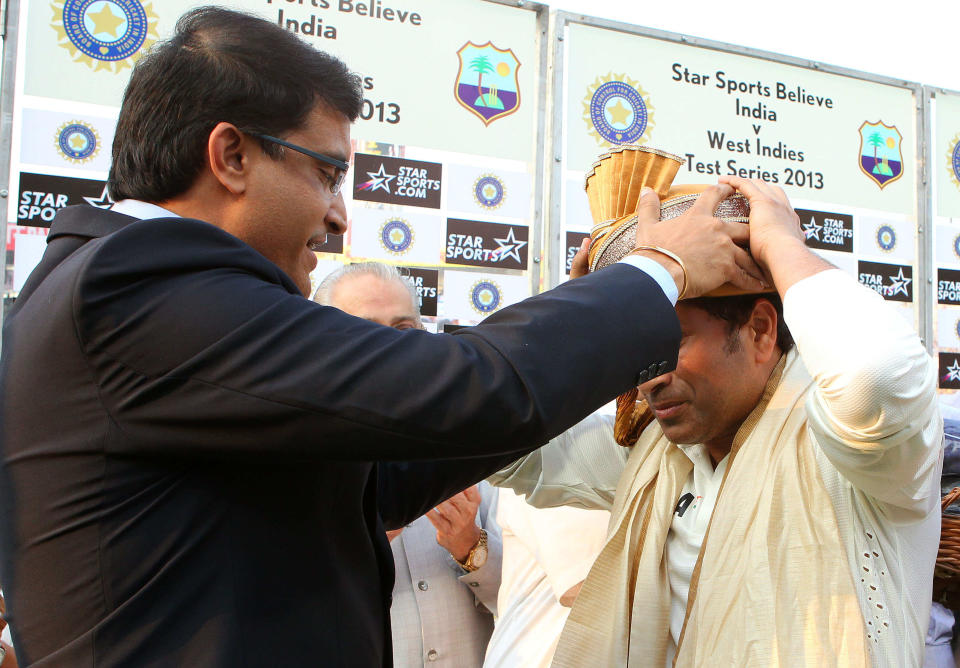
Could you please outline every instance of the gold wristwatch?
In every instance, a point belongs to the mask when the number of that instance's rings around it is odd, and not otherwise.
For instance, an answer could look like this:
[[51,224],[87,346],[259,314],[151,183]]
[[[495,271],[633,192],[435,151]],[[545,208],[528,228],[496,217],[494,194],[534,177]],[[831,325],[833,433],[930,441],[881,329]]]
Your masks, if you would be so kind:
[[468,572],[474,572],[485,564],[488,556],[487,541],[487,533],[484,529],[480,529],[480,537],[476,545],[469,552],[464,562],[457,561],[461,568]]

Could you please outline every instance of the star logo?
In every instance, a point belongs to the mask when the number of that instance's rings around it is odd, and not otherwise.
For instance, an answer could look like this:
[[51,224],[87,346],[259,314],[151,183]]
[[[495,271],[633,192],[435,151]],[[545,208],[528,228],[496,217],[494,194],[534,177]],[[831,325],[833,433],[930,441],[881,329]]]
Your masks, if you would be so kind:
[[605,111],[609,114],[610,119],[613,124],[626,126],[629,118],[633,113],[631,109],[623,105],[623,98],[616,98],[616,104],[607,107]]
[[606,75],[598,76],[587,90],[583,103],[583,118],[589,134],[593,136],[599,145],[643,144],[647,141],[654,125],[653,116],[654,110],[648,95],[639,84],[624,73],[619,75],[611,72]]
[[912,278],[908,278],[904,276],[902,267],[899,267],[897,276],[888,277],[891,281],[891,285],[888,287],[890,296],[895,296],[902,293],[905,296],[910,296],[907,288],[912,281]]
[[102,6],[99,12],[88,12],[87,16],[94,25],[93,34],[105,33],[114,38],[118,37],[117,33],[117,29],[126,22],[126,18],[117,16],[111,11],[109,2],[105,2]]
[[93,197],[88,197],[84,196],[83,199],[91,206],[102,209],[111,209],[113,202],[108,193],[108,186],[105,184],[102,192],[99,198]]
[[960,381],[960,361],[954,360],[952,365],[947,368],[948,373],[944,376],[943,380],[946,382],[955,381]]
[[83,63],[95,71],[106,70],[114,73],[131,66],[148,47],[160,38],[157,29],[158,16],[153,10],[149,0],[53,0],[49,7],[53,11],[50,26],[57,34],[58,44],[69,51],[71,59],[75,62]]
[[396,175],[388,174],[382,162],[377,172],[366,172],[371,179],[359,185],[358,190],[374,192],[378,190],[382,190],[389,194],[391,193],[389,185]]
[[815,217],[811,217],[810,222],[802,225],[802,228],[806,239],[814,239],[820,242],[820,231],[822,230],[822,226],[817,223]]
[[492,252],[498,262],[507,258],[513,258],[518,263],[522,264],[522,260],[519,254],[519,250],[528,244],[526,241],[520,241],[515,238],[514,229],[511,225],[505,238],[494,238],[499,247]]

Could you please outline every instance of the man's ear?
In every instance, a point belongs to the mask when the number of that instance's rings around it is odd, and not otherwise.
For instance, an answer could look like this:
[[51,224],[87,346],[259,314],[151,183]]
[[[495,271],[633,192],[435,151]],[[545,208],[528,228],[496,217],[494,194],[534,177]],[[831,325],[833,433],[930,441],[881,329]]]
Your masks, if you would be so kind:
[[227,190],[232,194],[237,195],[243,194],[246,190],[250,167],[250,158],[248,153],[254,145],[254,140],[231,124],[226,122],[220,122],[214,128],[208,137],[207,148],[207,156],[210,171],[216,180]]
[[771,302],[763,298],[756,300],[747,325],[747,330],[751,341],[751,345],[757,362],[763,363],[769,361],[774,355],[778,355],[777,344],[777,328],[779,319],[775,308]]

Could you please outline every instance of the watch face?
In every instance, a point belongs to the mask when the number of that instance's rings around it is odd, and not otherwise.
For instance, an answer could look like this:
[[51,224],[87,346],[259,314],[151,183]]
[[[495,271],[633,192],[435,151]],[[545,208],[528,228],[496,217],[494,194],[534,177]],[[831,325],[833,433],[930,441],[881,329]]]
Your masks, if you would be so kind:
[[472,566],[479,568],[483,566],[487,560],[488,552],[486,545],[479,545],[475,550],[470,561]]

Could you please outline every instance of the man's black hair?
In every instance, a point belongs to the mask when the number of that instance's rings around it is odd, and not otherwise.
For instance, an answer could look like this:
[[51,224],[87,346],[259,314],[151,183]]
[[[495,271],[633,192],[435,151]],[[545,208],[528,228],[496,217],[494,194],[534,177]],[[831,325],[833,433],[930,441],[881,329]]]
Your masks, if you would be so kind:
[[[133,198],[151,202],[165,201],[188,190],[204,167],[208,135],[219,122],[230,122],[243,131],[279,136],[302,126],[310,112],[320,103],[354,122],[362,106],[361,81],[339,59],[317,50],[275,24],[254,16],[218,7],[200,7],[181,16],[171,39],[155,46],[138,61],[125,92],[114,139],[108,189],[113,200]],[[283,155],[280,148],[261,140],[264,151],[277,160]]]
[[794,340],[784,320],[782,300],[777,293],[739,295],[724,297],[706,297],[682,301],[683,304],[701,309],[712,317],[727,322],[727,331],[731,338],[728,350],[735,350],[739,343],[739,339],[732,338],[740,327],[747,323],[757,301],[761,299],[768,301],[774,306],[777,316],[777,344],[783,353],[788,352],[794,345]]

